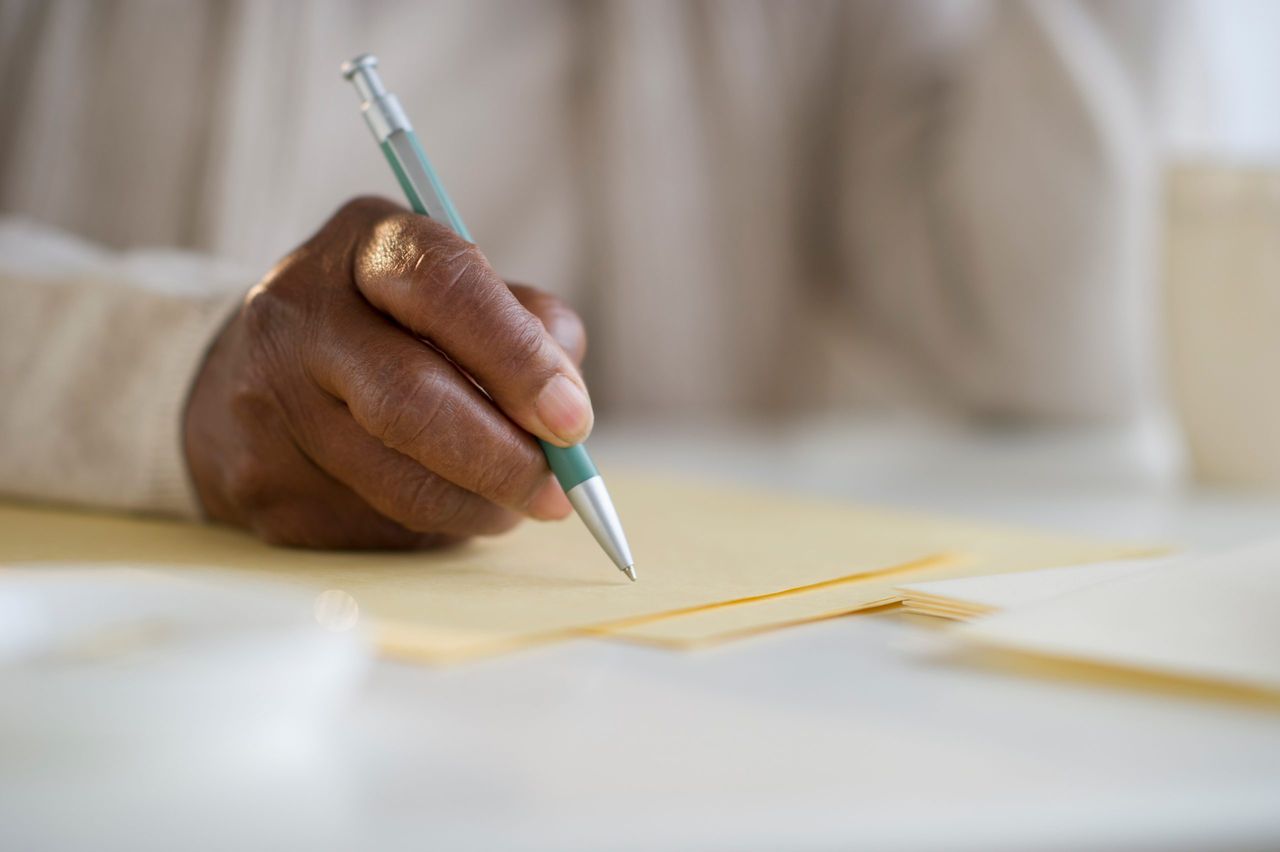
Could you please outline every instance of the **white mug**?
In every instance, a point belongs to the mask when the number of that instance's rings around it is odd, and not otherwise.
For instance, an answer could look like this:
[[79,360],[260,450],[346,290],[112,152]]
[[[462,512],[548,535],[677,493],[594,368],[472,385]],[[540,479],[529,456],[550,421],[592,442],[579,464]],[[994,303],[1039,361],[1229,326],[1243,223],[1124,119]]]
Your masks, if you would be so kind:
[[1165,277],[1169,389],[1185,438],[1192,469],[1198,481],[1218,485],[1280,488],[1280,166],[1187,165],[1170,168],[1166,186]]

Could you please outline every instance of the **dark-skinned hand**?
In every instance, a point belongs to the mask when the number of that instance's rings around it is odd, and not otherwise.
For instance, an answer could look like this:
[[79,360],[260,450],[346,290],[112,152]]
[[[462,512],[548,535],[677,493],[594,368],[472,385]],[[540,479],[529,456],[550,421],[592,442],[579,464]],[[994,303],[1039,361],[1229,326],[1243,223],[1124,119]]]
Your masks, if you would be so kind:
[[184,424],[186,457],[200,499],[209,518],[249,529],[270,543],[321,548],[414,548],[507,531],[524,516],[547,520],[566,517],[571,507],[549,471],[534,435],[564,447],[584,440],[594,419],[578,366],[585,350],[585,334],[578,316],[556,297],[529,287],[505,284],[478,250],[444,226],[379,198],[349,201],[308,241],[283,260],[252,291],[212,345],[190,393]]

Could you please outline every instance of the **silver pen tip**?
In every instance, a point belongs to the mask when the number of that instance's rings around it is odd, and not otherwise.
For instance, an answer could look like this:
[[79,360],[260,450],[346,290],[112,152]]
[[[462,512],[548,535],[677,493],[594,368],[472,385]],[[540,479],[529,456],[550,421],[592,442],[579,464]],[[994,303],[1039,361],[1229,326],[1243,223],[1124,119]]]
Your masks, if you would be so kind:
[[626,566],[623,570],[628,577],[633,582],[637,581],[637,577],[635,569],[634,564]]

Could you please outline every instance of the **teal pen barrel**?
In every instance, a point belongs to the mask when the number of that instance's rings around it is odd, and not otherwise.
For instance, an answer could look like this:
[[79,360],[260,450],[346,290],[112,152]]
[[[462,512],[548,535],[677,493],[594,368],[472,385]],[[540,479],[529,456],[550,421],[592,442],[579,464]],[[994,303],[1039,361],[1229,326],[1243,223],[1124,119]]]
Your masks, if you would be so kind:
[[566,448],[539,440],[552,471],[565,492],[587,480],[599,475],[584,445],[577,445]]
[[401,160],[399,153],[393,145],[390,139],[381,142],[380,146],[412,208],[416,213],[429,215],[426,203],[408,173],[405,163]]

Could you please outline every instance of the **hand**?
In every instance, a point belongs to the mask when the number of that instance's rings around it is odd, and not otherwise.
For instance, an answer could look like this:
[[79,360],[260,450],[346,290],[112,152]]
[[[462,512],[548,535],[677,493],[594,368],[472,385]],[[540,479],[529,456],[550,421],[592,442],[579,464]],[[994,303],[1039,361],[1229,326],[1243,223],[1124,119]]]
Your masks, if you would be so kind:
[[577,367],[585,349],[585,333],[577,316],[555,297],[528,287],[504,284],[478,250],[441,225],[379,198],[351,201],[249,292],[242,307],[213,343],[190,394],[184,425],[185,452],[199,497],[209,518],[248,528],[269,542],[295,546],[349,548],[411,548],[506,531],[524,514],[540,519],[563,519],[571,510],[533,435],[564,447],[584,440],[593,425],[592,408]]

